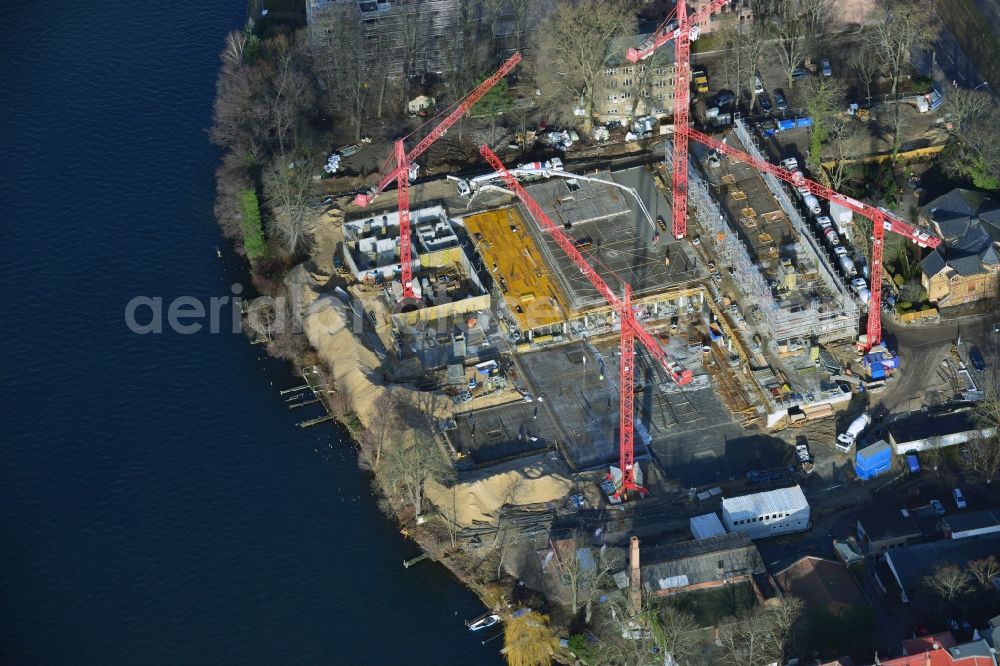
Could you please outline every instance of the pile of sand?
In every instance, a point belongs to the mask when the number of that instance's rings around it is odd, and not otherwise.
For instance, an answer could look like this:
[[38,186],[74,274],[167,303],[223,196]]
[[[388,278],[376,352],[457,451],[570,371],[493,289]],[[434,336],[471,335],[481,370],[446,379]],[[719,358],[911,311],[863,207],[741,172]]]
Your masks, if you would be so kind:
[[[289,273],[288,283],[298,296],[297,313],[309,342],[332,372],[334,384],[338,391],[350,396],[354,409],[364,426],[370,426],[379,418],[377,403],[379,396],[389,388],[382,383],[378,357],[363,345],[350,329],[347,308],[335,295],[320,293],[318,285],[301,265]],[[430,480],[425,486],[426,497],[448,518],[463,526],[472,525],[475,520],[492,521],[502,506],[554,502],[566,496],[573,484],[560,474],[555,463],[543,454],[534,458],[464,478],[453,490]],[[439,416],[449,411],[451,402],[430,400],[433,396],[394,384],[393,395],[407,401],[417,409]],[[401,431],[396,438],[405,440],[408,433]]]
[[471,526],[475,521],[494,522],[501,507],[505,505],[523,505],[558,501],[565,497],[572,487],[572,482],[557,473],[545,457],[537,457],[514,468],[465,479],[451,488],[429,480],[425,485],[425,495],[446,518],[461,526]]

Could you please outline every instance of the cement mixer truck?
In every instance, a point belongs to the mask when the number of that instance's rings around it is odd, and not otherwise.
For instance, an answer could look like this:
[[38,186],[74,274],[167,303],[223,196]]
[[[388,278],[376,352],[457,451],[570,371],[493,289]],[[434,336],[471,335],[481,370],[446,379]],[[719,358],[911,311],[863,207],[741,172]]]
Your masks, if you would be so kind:
[[865,412],[854,420],[848,427],[845,432],[838,434],[836,447],[839,451],[848,452],[853,448],[858,437],[871,423],[871,417],[869,413]]

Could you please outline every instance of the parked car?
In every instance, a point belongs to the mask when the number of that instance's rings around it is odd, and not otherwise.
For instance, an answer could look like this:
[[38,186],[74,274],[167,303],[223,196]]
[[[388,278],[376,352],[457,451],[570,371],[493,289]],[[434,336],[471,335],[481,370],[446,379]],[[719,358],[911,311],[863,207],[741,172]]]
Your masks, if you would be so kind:
[[914,454],[906,454],[906,460],[908,469],[911,474],[920,473],[920,467],[919,460],[917,454],[913,453]]
[[722,90],[713,97],[712,102],[712,106],[721,109],[725,106],[731,105],[735,102],[736,96],[732,91]]
[[773,92],[774,99],[777,109],[781,111],[787,110],[788,106],[787,101],[781,89],[775,89]]
[[864,278],[856,277],[851,280],[851,286],[854,291],[858,292],[863,289],[867,288],[867,284]]
[[772,109],[773,109],[771,101],[766,93],[760,93],[757,99],[759,105],[761,109],[764,113],[771,113]]
[[665,219],[662,215],[657,215],[656,221],[659,228],[662,232],[666,232],[668,230],[667,225]]
[[759,75],[755,75],[754,80],[754,89],[755,93],[759,95],[764,93],[765,90]]
[[832,70],[830,62],[828,59],[823,59],[821,63],[821,67],[823,76],[828,77],[832,76]]
[[802,78],[806,78],[810,76],[810,73],[805,69],[801,67],[796,67],[792,72],[792,78],[796,80]]
[[929,503],[930,506],[934,511],[937,515],[942,516],[946,513],[945,509],[943,505],[940,501],[936,499],[932,499]]
[[969,351],[969,359],[971,364],[976,371],[981,373],[986,369],[986,365],[984,357],[978,347],[972,346]]
[[953,488],[953,497],[955,502],[958,509],[964,509],[967,507],[967,503],[962,492],[959,488]]

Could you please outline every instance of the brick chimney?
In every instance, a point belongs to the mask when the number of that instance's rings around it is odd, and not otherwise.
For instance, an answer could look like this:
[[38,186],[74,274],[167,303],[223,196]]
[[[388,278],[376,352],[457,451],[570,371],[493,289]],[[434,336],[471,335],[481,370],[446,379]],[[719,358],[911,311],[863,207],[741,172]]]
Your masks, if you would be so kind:
[[634,613],[639,613],[641,609],[641,585],[640,566],[639,543],[638,537],[632,536],[630,542],[630,572],[629,576],[630,584],[630,602]]

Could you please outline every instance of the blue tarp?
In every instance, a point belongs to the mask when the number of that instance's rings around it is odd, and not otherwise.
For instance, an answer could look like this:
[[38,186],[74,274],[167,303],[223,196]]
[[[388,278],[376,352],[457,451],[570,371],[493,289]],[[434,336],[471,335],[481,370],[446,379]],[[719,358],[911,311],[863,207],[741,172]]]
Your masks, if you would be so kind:
[[811,117],[805,117],[799,118],[796,122],[796,127],[811,127],[813,123]]
[[870,375],[873,380],[877,380],[884,379],[886,375],[882,363],[873,363],[870,367]]
[[777,122],[778,127],[779,131],[782,130],[788,130],[793,128],[797,125],[795,119],[782,119]]

